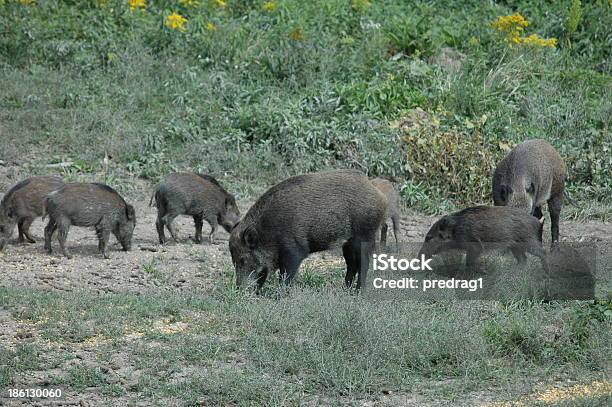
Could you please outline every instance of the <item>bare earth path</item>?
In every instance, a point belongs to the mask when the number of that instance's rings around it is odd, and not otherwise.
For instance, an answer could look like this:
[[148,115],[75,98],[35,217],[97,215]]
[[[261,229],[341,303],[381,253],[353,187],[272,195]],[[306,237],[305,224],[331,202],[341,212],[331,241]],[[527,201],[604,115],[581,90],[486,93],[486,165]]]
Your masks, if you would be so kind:
[[[44,224],[40,218],[30,228],[38,239],[35,244],[10,244],[0,258],[0,285],[34,287],[46,290],[59,290],[68,291],[82,289],[104,292],[115,292],[119,291],[138,292],[153,288],[169,290],[206,290],[222,273],[223,268],[232,267],[227,245],[229,235],[221,228],[214,246],[206,240],[200,245],[193,243],[190,238],[194,232],[192,218],[180,217],[176,220],[181,241],[177,243],[171,242],[163,246],[158,245],[155,227],[156,209],[149,207],[142,201],[135,203],[138,222],[134,233],[133,248],[132,252],[122,252],[112,236],[111,241],[111,260],[104,260],[97,252],[97,241],[94,231],[86,228],[71,227],[68,239],[68,247],[73,255],[72,259],[64,258],[59,252],[57,240],[53,241],[54,254],[48,255],[43,248],[43,234]],[[566,221],[561,224],[562,240],[602,242],[612,241],[612,224],[595,221],[582,222]],[[435,218],[424,216],[403,216],[402,221],[402,240],[408,242],[420,242]],[[156,274],[157,270],[163,270],[164,280],[162,284]]]
[[[35,244],[11,244],[0,258],[0,284],[6,286],[18,286],[35,287],[45,290],[68,290],[83,289],[104,292],[126,291],[137,292],[153,288],[166,289],[206,290],[221,273],[223,267],[232,267],[227,244],[228,234],[221,229],[216,242],[213,246],[205,239],[202,245],[194,244],[190,238],[194,232],[192,218],[178,217],[177,221],[181,241],[177,244],[172,242],[162,246],[158,244],[154,224],[157,211],[141,201],[135,203],[138,222],[134,233],[133,248],[132,252],[122,252],[116,243],[112,244],[111,260],[104,260],[97,252],[97,240],[93,231],[86,228],[71,227],[67,244],[73,255],[73,259],[65,259],[59,252],[57,241],[53,241],[54,254],[48,255],[43,248],[43,223],[39,218],[32,226],[32,231],[38,238]],[[584,222],[564,221],[561,226],[563,240],[604,242],[612,240],[612,224],[595,221]],[[402,241],[420,242],[435,218],[423,216],[405,216],[402,220]],[[156,275],[156,270],[163,270],[165,281],[162,285]]]

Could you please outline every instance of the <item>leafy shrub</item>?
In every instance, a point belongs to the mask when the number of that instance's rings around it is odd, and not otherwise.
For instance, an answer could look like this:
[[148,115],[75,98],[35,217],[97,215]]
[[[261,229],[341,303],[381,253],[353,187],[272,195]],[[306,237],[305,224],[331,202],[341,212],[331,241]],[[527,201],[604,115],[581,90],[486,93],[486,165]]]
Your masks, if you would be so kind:
[[486,117],[473,122],[468,120],[457,124],[443,123],[444,114],[438,113],[431,115],[418,109],[394,124],[399,127],[401,133],[400,140],[403,151],[406,157],[405,168],[413,182],[427,183],[430,188],[444,190],[449,198],[458,203],[472,203],[489,201],[490,191],[490,178],[496,162],[503,153],[501,147],[508,149],[508,145],[501,143],[491,148],[482,131]]
[[[575,198],[609,203],[612,172],[610,157],[610,53],[608,28],[612,9],[607,2],[547,2],[519,1],[510,8],[503,2],[479,4],[456,0],[443,3],[390,1],[386,2],[336,0],[307,2],[292,0],[268,2],[247,0],[183,2],[164,0],[132,2],[117,0],[82,2],[52,0],[25,5],[15,1],[0,2],[0,76],[5,85],[0,100],[0,132],[21,137],[0,137],[0,159],[8,160],[27,151],[49,150],[55,155],[82,159],[80,167],[96,172],[105,153],[115,157],[118,171],[154,179],[174,167],[214,169],[245,185],[272,182],[292,174],[332,167],[355,167],[373,175],[391,175],[402,189],[405,203],[422,211],[437,212],[456,206],[488,201],[490,171],[510,146],[529,138],[546,138],[568,159],[569,189]],[[572,38],[555,48],[508,47],[489,26],[497,17],[522,13],[529,22],[528,32],[546,38]],[[406,129],[398,124],[416,107],[430,113],[417,128]],[[450,71],[437,62],[442,52],[462,56]],[[42,153],[37,161],[49,160]]]

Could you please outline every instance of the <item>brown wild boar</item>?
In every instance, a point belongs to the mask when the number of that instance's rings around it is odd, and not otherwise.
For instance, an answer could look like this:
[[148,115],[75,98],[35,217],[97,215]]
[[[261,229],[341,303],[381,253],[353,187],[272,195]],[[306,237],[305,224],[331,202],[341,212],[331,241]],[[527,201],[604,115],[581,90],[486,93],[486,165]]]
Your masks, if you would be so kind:
[[44,200],[44,208],[50,219],[45,229],[45,248],[48,253],[52,253],[51,240],[52,236],[57,228],[58,234],[58,239],[62,253],[68,258],[72,258],[65,246],[70,226],[94,227],[99,241],[98,250],[108,260],[107,245],[111,233],[113,233],[125,251],[131,250],[131,242],[136,219],[134,207],[126,203],[124,199],[112,188],[106,185],[97,183],[69,183],[60,189],[49,194]]
[[526,141],[516,146],[498,165],[494,173],[492,181],[492,192],[495,206],[509,206],[522,208],[533,215],[538,219],[542,218],[542,206],[547,202],[551,220],[551,233],[553,247],[559,240],[559,221],[566,176],[566,168],[563,160],[554,148],[544,140],[537,139]]
[[374,248],[375,235],[385,215],[386,199],[364,174],[355,170],[333,170],[291,177],[274,186],[262,195],[232,231],[229,244],[232,260],[236,270],[237,286],[255,285],[258,293],[269,274],[279,268],[282,281],[286,284],[290,284],[302,261],[311,253],[325,250],[335,243],[342,243],[342,249],[347,267],[344,284],[350,288],[357,273],[357,288],[364,288],[371,254]]
[[419,254],[429,258],[434,255],[449,250],[458,249],[466,252],[466,269],[468,273],[477,271],[479,257],[484,250],[495,249],[509,249],[521,265],[526,261],[526,252],[539,257],[546,272],[549,271],[546,254],[542,247],[541,232],[543,225],[543,219],[539,220],[518,208],[502,207],[476,206],[443,217],[433,224],[428,232]]
[[188,215],[193,217],[195,224],[195,242],[200,244],[202,236],[203,219],[212,227],[209,237],[210,243],[214,243],[215,234],[219,224],[229,233],[240,218],[240,213],[233,195],[229,194],[219,183],[216,179],[211,176],[184,172],[185,173],[172,173],[165,177],[158,185],[151,199],[150,206],[155,199],[158,214],[156,224],[160,244],[165,244],[164,224],[168,229],[174,240],[177,241],[177,234],[172,221],[179,215]]
[[18,240],[21,244],[26,240],[30,243],[35,243],[35,240],[30,233],[29,229],[33,221],[38,217],[43,216],[43,198],[48,194],[62,187],[64,183],[60,177],[50,176],[44,176],[42,177],[32,177],[19,182],[9,189],[0,202],[0,252],[4,248],[11,236],[16,224],[18,227]]
[[386,246],[386,241],[388,229],[387,220],[391,218],[396,245],[396,249],[399,250],[400,221],[399,199],[399,195],[390,181],[382,178],[376,178],[371,181],[373,185],[379,189],[387,199],[387,210],[382,224],[381,225],[381,233],[380,240],[382,247]]

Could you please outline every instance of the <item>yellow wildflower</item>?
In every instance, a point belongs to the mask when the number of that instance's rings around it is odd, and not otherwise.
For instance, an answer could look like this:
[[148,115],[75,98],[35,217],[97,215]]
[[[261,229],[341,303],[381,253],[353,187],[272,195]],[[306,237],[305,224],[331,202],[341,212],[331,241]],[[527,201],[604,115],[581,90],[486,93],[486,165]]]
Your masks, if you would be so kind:
[[304,40],[304,36],[301,28],[297,27],[299,28],[296,28],[289,33],[289,37],[291,40],[298,41],[302,41]]
[[271,1],[267,1],[269,2],[265,2],[262,6],[262,8],[264,11],[271,12],[275,10],[277,6],[275,2]]
[[166,17],[165,22],[164,21],[165,26],[171,29],[176,30],[183,32],[187,31],[186,30],[185,25],[187,21],[187,19],[179,14],[175,12],[170,15]]
[[182,6],[187,7],[194,7],[198,5],[200,3],[196,0],[179,0],[179,2]]
[[19,2],[23,5],[31,5],[35,3],[35,0],[19,0]]
[[142,9],[146,8],[146,0],[128,0],[128,4],[131,10]]
[[216,30],[216,27],[214,23],[210,22],[208,22],[206,26],[206,28],[208,31],[212,31]]
[[492,27],[502,33],[506,36],[506,41],[517,43],[517,38],[519,38],[521,33],[529,24],[523,16],[519,12],[511,15],[505,16],[500,16],[495,19],[491,24]]
[[536,33],[526,37],[521,38],[521,43],[528,45],[542,47],[548,47],[555,48],[557,42],[557,38],[551,38],[547,39],[539,37]]
[[525,19],[520,13],[516,13],[511,15],[505,16],[499,16],[491,23],[492,27],[497,29],[500,31],[509,31],[516,28],[522,30],[530,24]]
[[212,2],[214,6],[221,8],[223,8],[227,6],[227,2],[223,0],[213,0]]
[[546,47],[555,47],[557,42],[556,38],[545,39],[540,37],[536,34],[532,34],[526,37],[520,35],[529,24],[521,14],[517,13],[511,15],[498,17],[491,23],[491,27],[504,34],[506,42],[517,45],[521,44],[533,46]]

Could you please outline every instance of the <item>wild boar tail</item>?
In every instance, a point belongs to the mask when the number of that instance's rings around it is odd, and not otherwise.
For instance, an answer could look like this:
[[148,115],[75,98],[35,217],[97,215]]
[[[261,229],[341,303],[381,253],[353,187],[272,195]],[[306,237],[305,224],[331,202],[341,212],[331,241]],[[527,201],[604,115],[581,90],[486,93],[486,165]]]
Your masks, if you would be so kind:
[[49,197],[47,196],[46,195],[43,199],[42,204],[42,220],[44,221],[46,217],[47,213],[48,201]]

